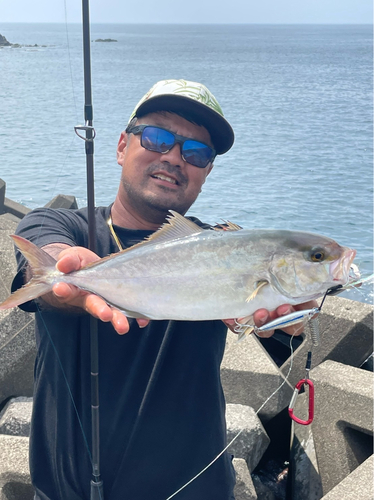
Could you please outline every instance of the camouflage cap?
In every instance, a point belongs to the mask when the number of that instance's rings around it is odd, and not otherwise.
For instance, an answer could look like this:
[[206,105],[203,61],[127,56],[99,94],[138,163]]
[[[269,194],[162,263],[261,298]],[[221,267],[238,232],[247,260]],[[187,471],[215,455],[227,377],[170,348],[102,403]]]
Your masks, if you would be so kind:
[[196,119],[196,122],[206,128],[210,134],[212,142],[218,154],[222,154],[228,151],[234,143],[234,133],[232,128],[228,122],[224,117],[221,107],[212,93],[202,84],[195,82],[184,80],[163,80],[156,83],[143,97],[138,103],[130,117],[129,121],[135,117],[140,117],[146,114],[158,111],[183,112]]

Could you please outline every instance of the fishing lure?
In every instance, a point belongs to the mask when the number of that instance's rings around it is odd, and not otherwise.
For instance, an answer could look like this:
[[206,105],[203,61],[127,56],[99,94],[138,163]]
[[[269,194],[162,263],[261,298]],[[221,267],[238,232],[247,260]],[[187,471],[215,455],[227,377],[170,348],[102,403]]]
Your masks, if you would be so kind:
[[[240,341],[247,335],[254,333],[257,335],[276,329],[284,329],[299,323],[305,324],[316,317],[320,312],[326,297],[332,295],[336,295],[344,291],[359,287],[364,284],[368,284],[374,280],[374,273],[366,277],[361,277],[358,267],[354,264],[351,264],[350,275],[346,285],[338,285],[327,290],[323,298],[320,306],[309,309],[297,311],[284,316],[279,317],[259,327],[253,324],[244,323],[250,318],[244,318],[240,320],[236,320],[236,325],[234,329],[235,333],[238,333],[238,341]],[[319,334],[317,322],[311,321],[311,332],[313,345],[318,345],[319,341]]]

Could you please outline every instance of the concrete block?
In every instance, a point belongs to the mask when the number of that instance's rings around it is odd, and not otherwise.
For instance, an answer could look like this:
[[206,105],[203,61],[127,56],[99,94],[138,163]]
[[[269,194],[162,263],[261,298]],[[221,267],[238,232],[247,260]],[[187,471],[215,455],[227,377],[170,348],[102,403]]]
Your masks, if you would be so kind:
[[328,493],[323,498],[323,500],[372,500],[374,497],[374,484],[373,480],[374,456],[372,455],[348,476],[344,479]]
[[315,416],[312,426],[319,471],[322,483],[322,489],[324,496],[350,474],[373,453],[373,373],[332,361],[326,361],[311,371],[310,378],[314,381],[315,389]]
[[4,180],[2,179],[0,179],[0,214],[3,213],[4,209],[5,193],[6,188],[6,184]]
[[[293,390],[288,382],[284,382],[284,377],[279,369],[254,335],[250,336],[238,343],[236,335],[229,331],[227,338],[225,353],[221,367],[221,377],[227,403],[239,404],[252,407],[255,411],[259,411],[258,415],[263,422],[271,419],[287,406],[292,396]],[[271,395],[282,385],[276,394]],[[269,401],[261,408],[269,397]]]
[[270,442],[269,438],[254,410],[247,406],[232,404],[227,404],[226,411],[227,433],[228,444],[240,431],[241,433],[228,449],[228,450],[235,458],[244,459],[250,472],[257,466],[268,446]]
[[17,398],[13,398],[8,402],[0,413],[0,434],[3,434],[17,436],[23,436],[28,437],[30,433],[30,427],[32,410],[33,398],[19,397]]
[[[326,360],[331,360],[357,367],[361,366],[373,351],[373,305],[350,300],[336,296],[327,298],[319,317],[321,339],[319,347],[313,347],[313,355],[312,366],[316,366]],[[289,378],[290,383],[294,386],[300,379],[304,378],[307,353],[311,346],[308,328],[306,326],[303,344],[294,352],[292,371]],[[291,359],[289,358],[281,367],[282,374],[286,375],[289,369]]]
[[[34,335],[34,315],[16,308],[0,312],[0,403],[11,396],[31,396],[33,391],[33,370],[36,351]],[[9,234],[13,234],[17,226],[17,222],[9,219],[8,215],[0,215],[0,302],[4,300],[9,296],[12,281],[16,272],[16,264],[13,244]]]
[[236,484],[234,490],[235,500],[257,500],[258,498],[246,463],[244,459],[234,458],[233,460],[233,464],[236,474]]
[[27,313],[17,308],[8,310],[0,311],[0,403],[9,397],[20,396],[31,396],[33,392],[33,373],[36,350],[34,334],[34,319],[33,314]]
[[34,491],[31,485],[31,481],[29,471],[28,453],[29,441],[28,437],[17,437],[4,435],[0,435],[0,500],[32,500],[34,497]]
[[31,211],[31,209],[23,205],[5,197],[3,208],[4,213],[8,213],[13,215],[20,219],[22,219],[25,215]]
[[7,298],[11,292],[11,284],[16,272],[16,261],[14,251],[14,246],[12,240],[9,235],[14,234],[18,224],[19,223],[12,220],[11,221],[7,215],[0,215],[0,289],[0,303]]
[[77,202],[75,196],[72,196],[60,194],[55,197],[49,202],[44,206],[47,208],[51,208],[58,209],[56,208],[77,209],[78,207]]
[[[290,455],[290,467],[288,480],[292,485],[292,498],[296,500],[300,499],[307,500],[319,500],[323,496],[321,479],[320,479],[317,459],[315,450],[312,426],[304,426],[294,422],[294,432]],[[299,395],[294,410],[296,415],[303,419],[307,419],[308,399],[306,393]],[[304,408],[304,415],[301,410],[298,406]]]

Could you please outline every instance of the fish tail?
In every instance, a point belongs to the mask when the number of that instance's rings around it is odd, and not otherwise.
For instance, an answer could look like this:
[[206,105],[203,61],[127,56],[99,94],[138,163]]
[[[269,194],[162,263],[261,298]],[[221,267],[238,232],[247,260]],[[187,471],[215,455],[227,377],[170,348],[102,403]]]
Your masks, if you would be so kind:
[[11,237],[18,248],[27,259],[32,271],[33,277],[26,285],[16,291],[0,304],[0,310],[11,308],[36,298],[52,290],[53,282],[48,276],[48,274],[51,270],[55,270],[56,260],[44,251],[31,242],[17,235],[12,235]]

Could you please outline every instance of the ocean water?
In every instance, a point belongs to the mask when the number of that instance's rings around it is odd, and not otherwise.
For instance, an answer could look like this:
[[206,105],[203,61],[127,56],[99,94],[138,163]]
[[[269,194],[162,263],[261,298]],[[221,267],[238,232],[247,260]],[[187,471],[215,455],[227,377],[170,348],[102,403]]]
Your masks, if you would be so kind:
[[[235,131],[235,146],[225,155],[218,158],[199,198],[189,212],[212,224],[226,218],[247,228],[258,227],[306,230],[325,234],[358,251],[356,260],[364,274],[371,274],[373,266],[373,169],[372,28],[368,25],[91,25],[91,39],[113,38],[117,43],[91,43],[95,144],[96,205],[107,205],[115,198],[121,168],[116,164],[116,143],[137,101],[158,79],[182,78],[204,82],[216,96]],[[9,24],[0,22],[0,31],[10,42],[39,47],[4,48],[0,50],[0,177],[7,183],[6,196],[32,208],[43,205],[60,193],[75,195],[81,207],[86,203],[85,159],[83,142],[75,136],[73,126],[83,122],[83,63],[81,26],[58,24]],[[371,287],[348,293],[348,297],[362,301],[372,300]]]

